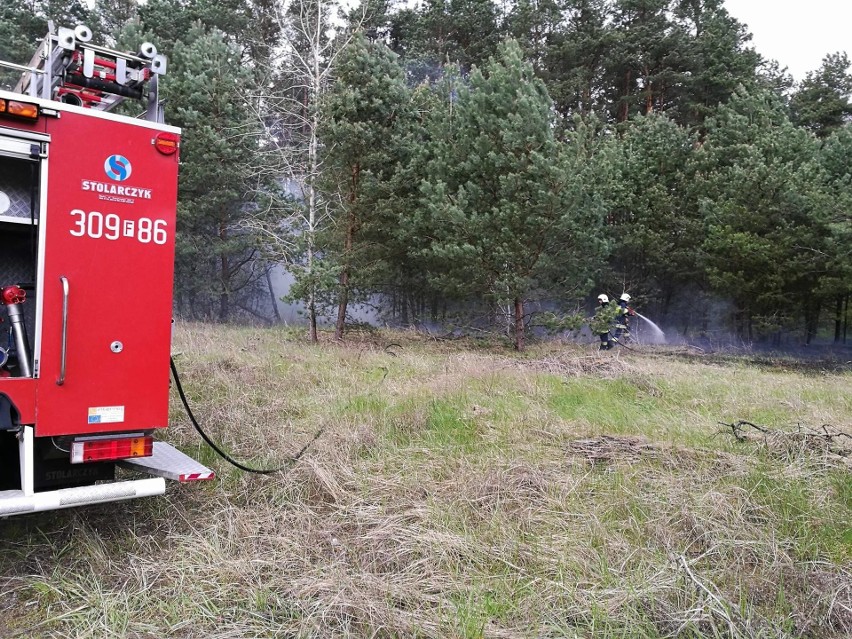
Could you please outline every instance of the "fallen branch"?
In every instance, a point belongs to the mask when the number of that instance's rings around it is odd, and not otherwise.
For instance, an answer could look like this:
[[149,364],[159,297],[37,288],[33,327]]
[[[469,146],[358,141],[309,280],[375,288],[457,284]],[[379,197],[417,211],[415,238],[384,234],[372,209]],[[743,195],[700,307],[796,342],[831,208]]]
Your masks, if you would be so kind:
[[744,434],[743,426],[748,426],[755,429],[764,434],[768,433],[769,429],[744,420],[740,420],[732,424],[728,424],[720,421],[719,424],[731,428],[733,434],[736,439],[741,442],[748,441],[750,438]]
[[[718,422],[728,428],[738,442],[762,441],[769,451],[789,457],[794,453],[817,452],[835,457],[835,461],[842,460],[843,464],[852,469],[852,435],[824,424],[817,430],[799,423],[794,430],[773,429],[745,420],[740,420],[733,423]],[[751,428],[758,433],[750,433]]]

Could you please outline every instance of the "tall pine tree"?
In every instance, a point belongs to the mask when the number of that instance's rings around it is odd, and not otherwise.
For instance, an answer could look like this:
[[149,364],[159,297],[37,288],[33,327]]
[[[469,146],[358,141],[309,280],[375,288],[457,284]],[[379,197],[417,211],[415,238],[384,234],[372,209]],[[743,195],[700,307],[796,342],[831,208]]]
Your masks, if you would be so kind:
[[528,300],[540,291],[550,289],[555,283],[583,288],[590,272],[598,265],[604,244],[600,232],[601,210],[584,180],[580,145],[563,147],[555,140],[552,102],[541,80],[535,77],[531,65],[523,61],[521,49],[513,40],[501,44],[498,57],[470,75],[470,86],[460,88],[449,138],[439,142],[424,189],[430,216],[428,241],[423,250],[435,267],[432,278],[441,289],[465,295],[479,295],[494,303],[511,307],[511,324],[516,349],[524,350]]
[[193,316],[229,320],[235,307],[244,303],[245,296],[264,274],[257,269],[256,240],[243,224],[244,220],[259,207],[266,191],[274,187],[262,169],[263,159],[260,150],[261,130],[246,90],[251,84],[251,75],[240,63],[243,52],[227,42],[223,33],[195,24],[174,47],[168,80],[164,85],[171,123],[183,128],[182,163],[179,187],[176,270],[177,298],[183,310]]
[[808,340],[814,337],[822,301],[817,289],[828,268],[827,238],[829,234],[817,191],[820,175],[816,161],[817,143],[813,135],[789,122],[784,104],[771,92],[741,90],[708,121],[706,142],[695,155],[696,187],[700,193],[699,203],[706,222],[707,236],[704,247],[710,281],[717,291],[734,301],[738,334],[745,339],[753,339],[800,327],[803,319]]
[[375,248],[382,243],[381,236],[389,231],[380,227],[381,202],[387,198],[388,185],[397,169],[399,158],[396,142],[407,125],[407,114],[410,97],[403,70],[395,54],[382,44],[371,42],[362,33],[357,33],[339,56],[334,86],[325,96],[319,137],[324,147],[325,185],[329,200],[339,202],[330,240],[325,248],[327,257],[336,259],[338,271],[336,337],[343,339],[349,303],[357,292],[374,280],[372,271],[376,268]]
[[819,70],[809,73],[791,99],[791,105],[794,122],[813,132],[822,139],[852,120],[852,72],[850,72],[850,61],[846,53],[839,52],[825,57]]

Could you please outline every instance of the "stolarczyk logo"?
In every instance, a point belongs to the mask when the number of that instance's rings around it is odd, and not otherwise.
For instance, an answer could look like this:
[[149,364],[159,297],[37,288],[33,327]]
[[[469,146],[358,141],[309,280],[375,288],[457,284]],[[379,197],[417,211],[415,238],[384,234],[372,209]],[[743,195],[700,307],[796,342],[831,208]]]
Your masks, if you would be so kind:
[[131,162],[121,155],[112,155],[105,160],[104,169],[107,176],[113,180],[121,182],[129,178],[132,171]]

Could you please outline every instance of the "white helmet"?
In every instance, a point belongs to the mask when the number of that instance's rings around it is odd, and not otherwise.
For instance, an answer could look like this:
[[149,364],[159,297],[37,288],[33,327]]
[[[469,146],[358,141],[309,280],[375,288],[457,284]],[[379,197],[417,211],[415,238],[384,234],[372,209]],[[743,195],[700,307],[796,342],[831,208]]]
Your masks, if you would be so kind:
[[604,303],[608,303],[609,299],[607,295],[605,294],[600,294],[597,298],[599,302]]
[[630,294],[624,293],[620,296],[620,300],[625,302],[629,302],[631,298]]

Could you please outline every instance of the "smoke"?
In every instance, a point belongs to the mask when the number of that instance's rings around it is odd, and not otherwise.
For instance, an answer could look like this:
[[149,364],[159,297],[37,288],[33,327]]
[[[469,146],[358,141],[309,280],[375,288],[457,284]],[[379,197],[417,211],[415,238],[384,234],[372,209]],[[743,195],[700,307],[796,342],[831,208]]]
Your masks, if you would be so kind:
[[[303,325],[307,324],[306,308],[302,302],[293,302],[285,301],[281,298],[286,297],[295,281],[295,277],[283,267],[273,267],[270,272],[270,279],[272,290],[269,294],[275,298],[282,323],[288,324]],[[347,322],[361,323],[378,326],[382,324],[378,305],[350,303],[347,308]],[[318,322],[324,326],[334,325],[329,318],[318,317]]]

